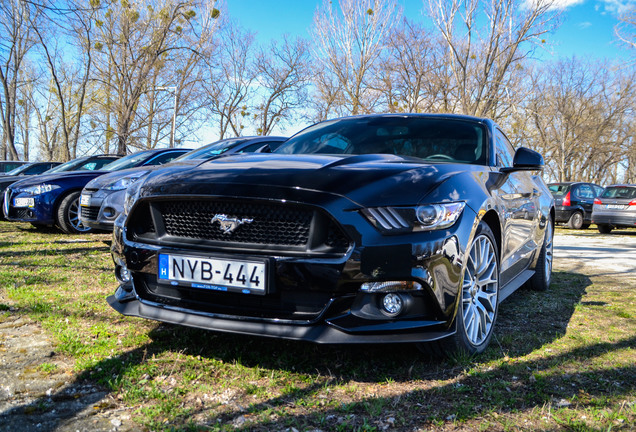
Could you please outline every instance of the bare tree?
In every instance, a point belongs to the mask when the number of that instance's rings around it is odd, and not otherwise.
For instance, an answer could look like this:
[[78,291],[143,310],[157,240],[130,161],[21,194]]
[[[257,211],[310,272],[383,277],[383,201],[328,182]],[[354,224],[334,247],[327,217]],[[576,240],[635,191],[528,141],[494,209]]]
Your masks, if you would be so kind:
[[636,9],[632,7],[619,16],[619,22],[615,28],[615,32],[618,38],[623,42],[633,49],[636,49]]
[[309,53],[306,41],[299,39],[290,41],[286,36],[281,44],[272,41],[269,50],[261,49],[255,60],[255,66],[259,88],[257,92],[257,101],[254,111],[254,117],[258,124],[257,132],[261,135],[267,135],[271,133],[273,127],[281,121],[291,119],[295,109],[303,106],[307,98],[307,85],[310,77],[308,67]]
[[380,60],[387,46],[390,33],[395,23],[399,21],[401,13],[394,0],[339,0],[339,11],[337,13],[331,1],[325,0],[314,16],[314,23],[311,31],[315,45],[314,55],[319,65],[319,73],[333,76],[321,78],[319,84],[322,88],[321,94],[327,97],[325,106],[332,107],[336,100],[342,104],[341,109],[347,113],[354,114],[373,112],[380,100],[379,87],[375,73]]
[[501,102],[511,99],[504,95],[505,91],[513,91],[519,77],[517,65],[531,56],[537,45],[543,44],[545,34],[553,30],[558,23],[558,13],[555,0],[535,0],[531,1],[519,0],[428,0],[429,11],[435,26],[443,38],[447,51],[447,67],[453,74],[455,97],[459,104],[458,111],[466,114],[489,117],[499,119],[509,112],[510,106]]
[[0,114],[2,118],[3,134],[1,153],[3,158],[18,160],[20,156],[15,143],[16,132],[17,98],[19,86],[23,84],[22,75],[25,58],[35,43],[32,33],[33,29],[31,24],[37,20],[37,10],[33,8],[31,4],[23,1],[0,0],[0,84],[2,88],[0,95]]
[[257,74],[250,60],[254,51],[254,35],[242,29],[235,22],[227,20],[220,29],[220,36],[217,44],[210,46],[206,54],[207,64],[206,83],[205,87],[207,103],[207,109],[217,120],[220,139],[226,137],[230,132],[236,136],[240,136],[245,126],[244,122],[250,118],[249,107],[254,90],[252,86],[256,79]]
[[139,107],[149,90],[148,84],[156,81],[152,77],[159,73],[170,59],[195,49],[183,35],[193,33],[199,24],[197,10],[208,11],[215,19],[219,14],[218,10],[205,8],[196,0],[125,1],[109,3],[107,8],[100,9],[101,13],[96,24],[98,31],[98,46],[102,54],[98,57],[96,65],[100,82],[106,92],[102,101],[106,112],[114,111],[115,116],[118,153],[126,153],[130,142],[141,139],[135,135],[147,125],[144,118],[139,116]]
[[529,141],[544,154],[548,163],[548,176],[559,181],[593,180],[598,182],[615,181],[618,177],[617,166],[623,161],[633,139],[630,135],[634,127],[634,73],[613,70],[607,64],[570,59],[550,64],[534,72],[535,92],[528,100],[522,114],[533,120],[528,132]]

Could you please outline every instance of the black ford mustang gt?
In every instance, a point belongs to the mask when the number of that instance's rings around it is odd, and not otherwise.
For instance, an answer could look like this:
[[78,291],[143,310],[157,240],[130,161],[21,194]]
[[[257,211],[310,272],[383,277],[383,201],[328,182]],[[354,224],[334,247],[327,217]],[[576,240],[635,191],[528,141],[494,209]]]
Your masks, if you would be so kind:
[[515,152],[500,128],[490,120],[464,116],[407,114],[358,116],[327,121],[311,126],[292,137],[273,154],[231,155],[191,169],[168,168],[151,174],[128,188],[124,213],[116,222],[112,249],[119,287],[107,302],[122,314],[207,329],[327,343],[377,343],[412,342],[436,350],[482,353],[491,338],[500,302],[522,285],[545,291],[551,278],[554,213],[553,198],[539,175],[544,161],[538,153],[522,147]]

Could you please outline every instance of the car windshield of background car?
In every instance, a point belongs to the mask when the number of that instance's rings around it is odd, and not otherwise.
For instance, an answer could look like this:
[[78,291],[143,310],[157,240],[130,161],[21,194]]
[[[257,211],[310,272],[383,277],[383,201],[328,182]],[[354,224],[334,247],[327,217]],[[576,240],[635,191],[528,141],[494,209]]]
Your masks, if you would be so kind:
[[225,140],[218,142],[213,143],[192,151],[172,160],[174,162],[185,160],[204,159],[208,159],[226,152],[235,146],[246,140],[242,139],[236,139],[234,140]]
[[553,184],[548,186],[550,191],[554,197],[564,195],[567,193],[568,189],[568,185],[558,184]]
[[486,160],[485,141],[485,132],[483,126],[474,122],[460,120],[416,117],[407,118],[401,117],[389,117],[387,118],[350,118],[324,122],[304,130],[281,145],[274,153],[291,154],[342,154],[349,155],[372,154],[389,154],[419,158],[432,161],[484,164]]
[[602,193],[601,198],[608,198],[629,199],[636,199],[636,187],[609,187]]
[[47,174],[52,173],[68,171],[74,170],[83,165],[90,157],[81,157],[83,158],[78,158],[64,163],[53,168],[47,171]]
[[150,155],[156,153],[152,150],[135,153],[121,158],[106,165],[101,168],[101,170],[108,171],[117,171],[138,166],[140,162],[141,162],[148,158]]
[[25,164],[11,170],[3,174],[8,175],[17,175],[26,170],[32,165],[30,164]]

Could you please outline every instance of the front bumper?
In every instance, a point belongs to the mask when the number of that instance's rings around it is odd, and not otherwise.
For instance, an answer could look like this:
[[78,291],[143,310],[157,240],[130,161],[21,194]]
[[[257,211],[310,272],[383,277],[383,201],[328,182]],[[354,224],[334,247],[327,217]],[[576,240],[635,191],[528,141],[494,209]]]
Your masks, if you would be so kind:
[[101,190],[88,190],[84,189],[82,193],[82,198],[88,201],[81,205],[80,219],[84,225],[97,230],[108,231],[112,231],[115,221],[123,211],[123,206],[126,190],[115,191]]
[[[49,192],[37,195],[31,195],[15,191],[9,187],[6,190],[4,195],[3,210],[4,215],[9,221],[28,222],[46,225],[55,225],[55,220],[53,214],[56,199],[58,195],[57,191]],[[16,207],[14,204],[16,198],[27,199],[32,199],[32,205]]]
[[[118,269],[124,266],[131,272],[131,280],[121,283],[115,294],[107,299],[110,305],[121,314],[211,330],[326,343],[367,343],[420,342],[436,340],[455,333],[454,320],[464,261],[464,249],[473,234],[476,216],[468,206],[454,227],[444,230],[388,236],[383,236],[357,211],[334,212],[322,207],[338,220],[352,242],[347,252],[339,257],[278,253],[230,253],[226,251],[198,250],[194,245],[185,250],[175,246],[140,243],[128,238],[123,216],[115,222],[112,248],[113,258]],[[264,295],[219,292],[157,282],[159,253],[201,256],[221,256],[267,259],[270,272],[271,290]],[[388,316],[382,312],[380,305],[385,292],[367,292],[360,289],[364,282],[415,281],[421,289],[397,292],[404,300],[405,310],[397,316]]]

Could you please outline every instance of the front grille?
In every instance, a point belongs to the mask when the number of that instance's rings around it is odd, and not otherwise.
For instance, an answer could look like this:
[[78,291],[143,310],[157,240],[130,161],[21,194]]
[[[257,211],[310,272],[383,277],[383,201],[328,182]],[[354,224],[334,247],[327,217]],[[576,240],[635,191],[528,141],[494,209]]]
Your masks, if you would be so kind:
[[87,207],[82,206],[81,209],[81,215],[83,219],[87,220],[96,221],[98,217],[99,211],[99,207],[95,206]]
[[[162,215],[166,233],[170,236],[238,243],[302,246],[307,245],[312,217],[312,212],[306,209],[267,204],[258,204],[238,202],[200,201],[162,202],[158,207]],[[239,225],[234,232],[227,234],[220,230],[220,222],[210,223],[216,215],[224,215],[228,217],[253,221]]]
[[[211,247],[263,252],[267,251],[320,254],[325,255],[344,254],[352,243],[337,223],[322,210],[311,206],[287,202],[251,201],[224,199],[199,199],[197,200],[163,200],[139,202],[129,217],[127,233],[129,239],[156,244],[181,246],[189,244],[199,248]],[[228,233],[224,232],[220,221],[211,222],[222,215],[227,218],[244,221]]]
[[16,219],[31,219],[33,218],[32,211],[28,209],[22,208],[11,208],[10,211],[9,217]]

